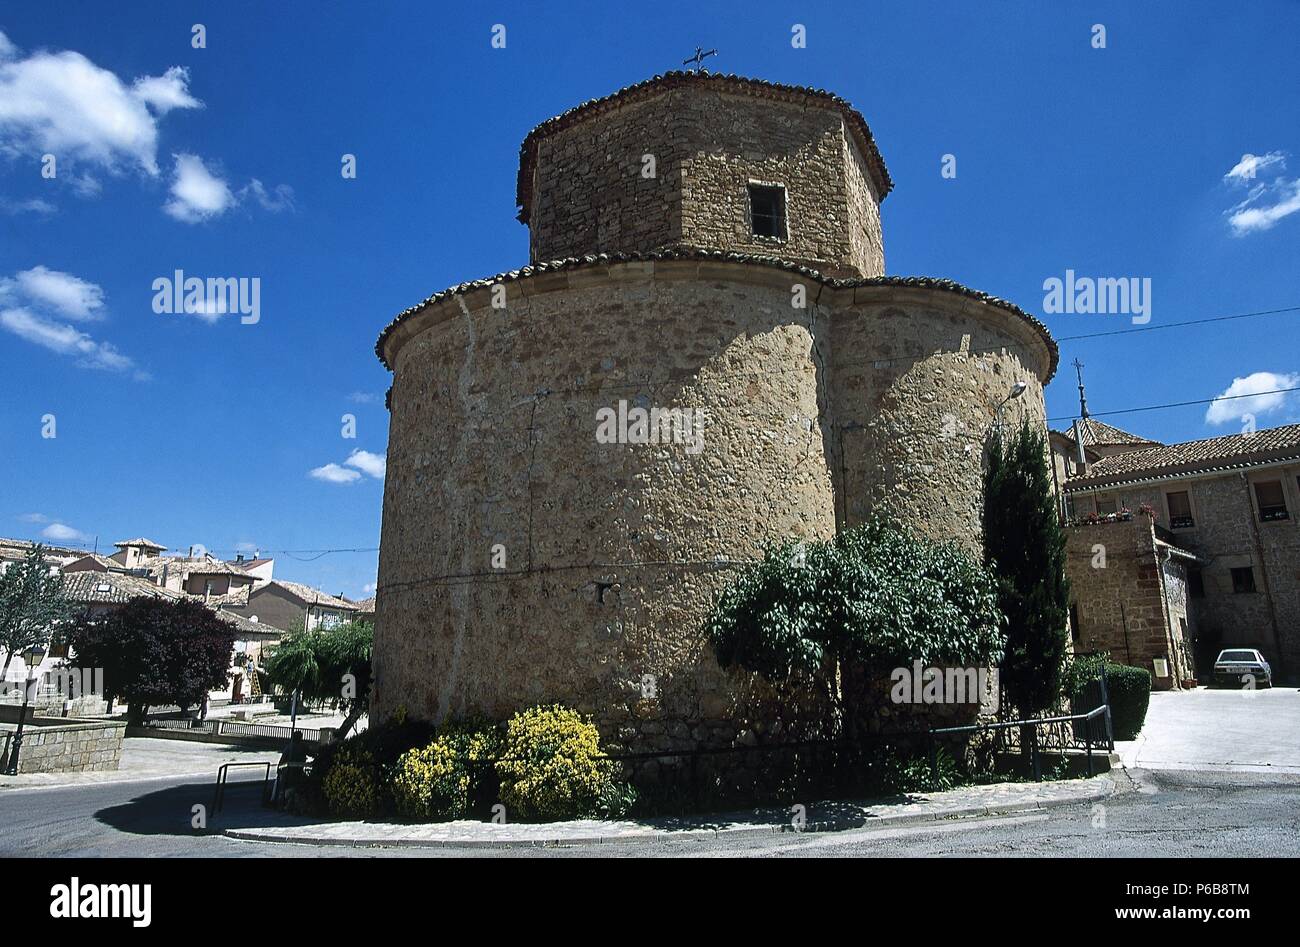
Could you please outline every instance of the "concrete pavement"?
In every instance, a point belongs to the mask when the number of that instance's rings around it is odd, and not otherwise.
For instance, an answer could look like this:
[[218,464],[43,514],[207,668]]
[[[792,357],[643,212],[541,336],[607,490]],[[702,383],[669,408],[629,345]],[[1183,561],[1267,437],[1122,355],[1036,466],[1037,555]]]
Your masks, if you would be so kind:
[[0,800],[9,792],[29,790],[47,790],[62,787],[159,780],[172,780],[184,777],[205,777],[210,781],[215,780],[218,769],[223,763],[248,762],[270,762],[274,765],[279,760],[280,752],[227,745],[145,738],[129,738],[124,740],[119,769],[115,771],[20,774],[16,776],[0,776]]
[[889,800],[864,802],[814,802],[804,805],[675,818],[613,821],[583,820],[538,824],[463,821],[423,824],[354,821],[313,823],[269,813],[254,814],[251,826],[227,822],[226,836],[251,841],[339,846],[498,848],[646,841],[662,836],[705,838],[741,835],[770,836],[793,832],[821,832],[930,822],[1032,811],[1105,799],[1116,785],[1107,775],[1086,779],[1039,783],[1018,782],[968,787]]
[[1152,692],[1146,723],[1137,740],[1116,745],[1125,768],[1211,770],[1300,774],[1300,690],[1278,687],[1256,691],[1201,688],[1187,692]]

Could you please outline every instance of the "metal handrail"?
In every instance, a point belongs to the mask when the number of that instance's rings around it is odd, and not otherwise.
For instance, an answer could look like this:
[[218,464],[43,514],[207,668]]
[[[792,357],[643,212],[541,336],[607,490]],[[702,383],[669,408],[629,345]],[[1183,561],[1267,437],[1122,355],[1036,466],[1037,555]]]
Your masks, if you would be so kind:
[[227,770],[231,767],[264,766],[265,770],[262,787],[263,793],[263,802],[267,799],[268,786],[270,779],[270,769],[273,764],[269,761],[242,761],[224,763],[219,767],[216,784],[214,788],[213,813],[221,812],[227,780]]

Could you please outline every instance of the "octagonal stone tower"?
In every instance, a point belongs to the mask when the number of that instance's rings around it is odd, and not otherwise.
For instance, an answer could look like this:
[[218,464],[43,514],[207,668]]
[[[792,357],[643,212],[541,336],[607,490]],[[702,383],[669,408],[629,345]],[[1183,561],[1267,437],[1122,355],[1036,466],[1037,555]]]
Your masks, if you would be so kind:
[[[534,129],[520,151],[519,218],[530,225],[532,263],[521,269],[437,293],[398,316],[380,335],[376,353],[394,374],[377,605],[374,713],[381,720],[400,711],[424,718],[477,715],[500,719],[531,703],[557,701],[594,715],[606,737],[634,749],[727,745],[772,718],[761,685],[720,670],[704,639],[701,623],[719,589],[771,539],[828,537],[883,504],[923,534],[954,540],[978,555],[983,444],[1000,406],[1017,380],[1029,387],[1002,410],[1007,423],[1043,416],[1042,386],[1056,370],[1057,349],[1041,324],[1013,305],[942,279],[885,277],[878,206],[892,185],[866,123],[846,102],[824,92],[707,73],[671,73],[579,107]],[[701,421],[682,436],[640,436],[629,420],[637,408]],[[617,417],[618,438],[601,437],[602,418]]]

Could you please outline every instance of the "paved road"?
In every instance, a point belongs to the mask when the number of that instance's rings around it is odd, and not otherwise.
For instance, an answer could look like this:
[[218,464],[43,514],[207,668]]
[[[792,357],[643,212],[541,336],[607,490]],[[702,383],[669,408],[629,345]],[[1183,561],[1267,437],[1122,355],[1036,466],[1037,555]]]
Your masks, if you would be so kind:
[[1129,767],[1171,769],[1188,768],[1194,770],[1229,768],[1245,771],[1300,773],[1300,689],[1278,687],[1254,691],[1199,688],[1189,692],[1153,692],[1146,721],[1138,742],[1119,746]]
[[[210,802],[210,783],[188,779],[0,792],[0,856],[330,856],[423,857],[457,855],[518,857],[745,856],[791,857],[916,856],[1228,856],[1261,855],[1300,857],[1300,775],[1181,771],[1136,771],[1118,774],[1123,790],[1104,801],[1012,816],[907,827],[772,837],[721,837],[710,840],[659,840],[549,849],[347,849],[242,841],[195,833],[190,827],[191,805]],[[256,793],[245,789],[232,794],[232,818],[242,806],[253,807]]]

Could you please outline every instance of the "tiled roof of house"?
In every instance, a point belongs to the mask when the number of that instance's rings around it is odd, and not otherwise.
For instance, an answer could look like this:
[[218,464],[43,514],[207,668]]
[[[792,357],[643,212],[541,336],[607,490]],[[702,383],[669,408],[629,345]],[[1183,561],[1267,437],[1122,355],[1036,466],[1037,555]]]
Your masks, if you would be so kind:
[[[1138,436],[1091,417],[1081,419],[1082,439],[1085,446],[1136,445],[1160,445],[1160,442]],[[1063,433],[1072,439],[1074,430],[1072,426]]]
[[684,247],[671,247],[657,250],[623,253],[597,254],[540,263],[475,281],[467,282],[436,292],[421,302],[400,312],[378,336],[375,348],[377,357],[387,368],[392,369],[384,353],[385,342],[399,325],[428,306],[447,298],[544,273],[622,263],[667,260],[719,261],[761,265],[798,273],[832,288],[913,287],[951,292],[1006,310],[1025,322],[1040,336],[1049,352],[1050,364],[1045,383],[1055,374],[1059,360],[1059,349],[1043,323],[1011,302],[942,278],[889,276],[854,278],[832,278],[799,264],[778,258],[737,252]]
[[158,550],[166,550],[165,546],[144,538],[138,538],[117,542],[113,545],[120,548],[131,546],[146,547]]
[[354,603],[361,614],[374,614],[376,605],[376,596],[357,601]]
[[881,201],[892,189],[893,183],[865,119],[850,103],[833,93],[823,90],[701,70],[700,72],[671,71],[631,85],[603,97],[587,101],[539,124],[526,137],[520,148],[520,164],[517,182],[518,219],[527,224],[532,201],[533,173],[539,141],[556,132],[600,113],[674,88],[692,85],[705,85],[725,92],[799,104],[833,108],[841,113],[867,164]]
[[1091,465],[1087,476],[1070,478],[1065,485],[1066,492],[1161,479],[1165,477],[1215,473],[1282,461],[1300,460],[1300,424],[1126,452],[1102,458]]
[[286,633],[285,631],[258,621],[253,621],[242,615],[219,608],[214,608],[217,616],[235,628],[238,635],[260,638],[276,638],[283,637]]
[[67,596],[74,601],[85,604],[121,604],[134,597],[143,596],[176,600],[185,597],[180,593],[165,589],[143,578],[114,572],[87,572],[64,573],[64,589]]
[[85,553],[73,562],[68,564],[64,568],[84,562],[89,562],[98,566],[103,570],[122,570],[125,568],[121,563],[101,555],[94,553]]
[[141,560],[139,568],[144,568],[155,574],[160,574],[165,566],[169,574],[179,573],[184,576],[192,574],[207,575],[233,575],[247,578],[247,574],[242,569],[236,568],[224,562],[204,557],[173,557],[151,557]]
[[[22,559],[37,543],[33,541],[5,538],[0,538],[0,558],[7,559]],[[80,558],[88,553],[84,550],[52,545],[42,542],[40,544],[47,555],[58,558]]]
[[257,558],[255,559],[235,560],[226,562],[227,564],[237,569],[248,570],[254,568],[273,562],[273,558]]
[[280,586],[305,603],[351,611],[357,611],[357,604],[319,591],[303,584],[282,580],[271,580],[262,586],[259,592],[271,586]]

